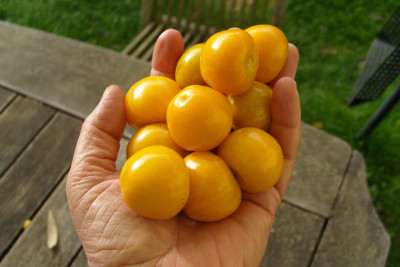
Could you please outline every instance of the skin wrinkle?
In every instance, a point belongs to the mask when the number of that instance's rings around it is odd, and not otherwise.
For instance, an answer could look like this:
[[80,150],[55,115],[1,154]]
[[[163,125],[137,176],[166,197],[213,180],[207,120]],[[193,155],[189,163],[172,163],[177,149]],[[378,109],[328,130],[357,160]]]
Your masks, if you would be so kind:
[[[74,167],[79,166],[85,160],[86,156],[92,154],[101,160],[104,159],[108,159],[115,163],[116,160],[116,155],[117,155],[113,149],[108,149],[112,147],[117,147],[117,154],[119,149],[119,142],[113,139],[107,140],[108,138],[100,136],[95,133],[86,133],[79,138],[78,142],[82,143],[79,149],[79,157],[75,160],[79,160],[73,162]],[[89,149],[93,147],[95,149]]]
[[[119,223],[117,225],[111,233],[111,237],[114,238],[117,236],[115,235],[116,233],[122,225],[121,220],[118,220]],[[124,205],[125,205],[125,204],[121,202],[116,212],[117,214],[119,209],[119,208]]]
[[[108,215],[108,212],[111,208],[116,209],[112,206],[118,201],[118,199],[116,195],[114,199],[111,203],[106,209],[103,214],[102,217],[101,222],[102,220],[104,223],[105,224],[109,224],[113,217],[111,216],[105,216]],[[100,236],[100,242],[99,240],[100,244],[103,239],[104,233],[105,232],[102,232]],[[110,241],[109,237],[108,239],[107,237],[107,241]],[[118,206],[119,207],[120,207],[122,203]],[[114,211],[111,215],[115,213]],[[105,218],[105,220],[103,221],[103,218]]]
[[[266,240],[261,240],[261,245],[264,241],[266,244],[269,237],[269,232],[272,227],[273,223],[274,217],[272,217],[270,223],[266,222],[268,221],[267,217],[265,220],[261,220],[266,224],[265,227],[260,227],[266,229],[267,229],[267,231]],[[241,226],[243,227],[241,228],[247,229],[247,227],[241,224],[240,221],[235,219],[235,217],[231,217],[230,219],[232,220]],[[249,201],[245,200],[249,204],[256,207],[257,208],[261,208],[260,206]],[[264,235],[263,234],[263,229],[261,229],[261,234],[256,236]],[[262,213],[268,216],[270,214],[266,213]],[[257,241],[255,239],[251,239],[255,242]],[[248,233],[247,231],[247,235],[250,235],[249,231]],[[266,247],[266,245],[263,245],[263,247]],[[266,249],[262,250],[265,251],[265,250]],[[261,262],[261,257],[260,260]]]
[[[249,236],[249,232],[240,222],[235,220],[234,218],[230,218],[230,221],[234,223],[235,224],[240,225],[242,227],[242,231],[246,233],[245,234],[246,237]],[[221,264],[221,262],[220,258],[221,258],[220,256],[219,259],[219,266],[231,266],[233,265]],[[214,232],[213,231],[214,238],[216,241],[217,239]],[[246,247],[244,251],[247,251],[248,249],[248,247]],[[232,235],[228,235],[228,239],[230,237],[232,237]],[[219,249],[218,251],[219,247],[217,250],[218,253]],[[244,263],[244,259],[243,257],[243,261]],[[220,253],[217,254],[221,255]],[[244,266],[246,265],[241,265]],[[233,242],[235,242],[234,240]],[[235,253],[234,255],[236,255]]]
[[218,246],[217,237],[212,229],[211,231],[210,231],[213,237],[215,249],[217,255],[218,263],[217,261],[217,266],[222,266],[221,263],[221,256],[220,247]]
[[[108,189],[114,184],[110,183],[104,190],[104,191],[99,194],[94,200],[90,206],[89,211],[92,209],[94,205],[97,205],[102,202],[104,202],[100,200],[102,199],[104,195],[108,195],[109,194]],[[100,219],[97,217],[102,215],[98,215],[103,206],[101,205],[99,205],[98,209],[96,206],[96,209],[94,213],[94,217],[93,221],[97,223],[98,224],[103,223],[104,226],[104,222]],[[91,227],[88,228],[89,233],[94,224],[91,224]],[[96,225],[96,227],[102,227]],[[87,213],[90,214],[89,212]],[[103,232],[102,233],[103,235]]]
[[[87,217],[89,213],[88,212],[91,208],[94,203],[94,202],[99,196],[100,195],[95,195],[93,200],[92,201],[88,201],[89,205],[87,208],[83,208],[81,209],[85,211],[85,215],[81,221],[77,226],[78,229],[80,224],[81,225],[85,222]],[[97,185],[92,187],[90,190],[86,192],[82,198],[82,199],[86,199],[88,195],[93,194],[93,191],[97,190],[98,187],[103,186],[103,183],[101,183]],[[82,202],[78,204],[78,205],[83,203]],[[78,207],[77,207],[78,209],[80,208]],[[89,199],[91,199],[90,197]],[[89,228],[90,230],[90,227]]]

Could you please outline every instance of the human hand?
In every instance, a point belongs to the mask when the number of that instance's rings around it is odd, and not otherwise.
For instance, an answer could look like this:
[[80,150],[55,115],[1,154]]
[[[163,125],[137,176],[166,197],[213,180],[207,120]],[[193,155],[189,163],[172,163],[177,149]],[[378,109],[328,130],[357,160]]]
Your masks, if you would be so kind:
[[[135,265],[148,266],[160,265],[199,266],[257,266],[263,257],[274,218],[292,174],[297,153],[300,135],[300,107],[299,98],[294,79],[299,57],[297,49],[294,45],[289,45],[289,54],[287,62],[279,76],[269,84],[274,90],[271,106],[272,112],[272,123],[270,132],[281,145],[284,156],[284,166],[282,175],[277,184],[266,192],[259,194],[243,193],[243,199],[237,211],[226,219],[213,223],[202,223],[194,221],[182,213],[169,220],[159,221],[143,218],[126,206],[122,198],[119,182],[119,173],[116,169],[115,164],[121,138],[126,124],[124,112],[124,95],[116,85],[107,88],[99,104],[84,122],[76,148],[67,183],[67,197],[72,217],[90,265],[95,266],[131,266]],[[176,30],[168,30],[161,35],[157,42],[154,53],[151,74],[174,78],[176,64],[183,51],[183,43],[181,35]]]

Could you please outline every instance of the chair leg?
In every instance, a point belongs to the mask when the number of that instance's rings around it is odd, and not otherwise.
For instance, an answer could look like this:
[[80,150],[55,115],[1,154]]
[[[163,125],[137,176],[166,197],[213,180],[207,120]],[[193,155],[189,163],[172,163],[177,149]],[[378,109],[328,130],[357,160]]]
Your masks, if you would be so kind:
[[398,85],[391,94],[383,103],[376,112],[365,125],[362,129],[362,130],[357,133],[355,137],[360,138],[369,135],[374,129],[396,104],[396,102],[400,100],[400,85]]

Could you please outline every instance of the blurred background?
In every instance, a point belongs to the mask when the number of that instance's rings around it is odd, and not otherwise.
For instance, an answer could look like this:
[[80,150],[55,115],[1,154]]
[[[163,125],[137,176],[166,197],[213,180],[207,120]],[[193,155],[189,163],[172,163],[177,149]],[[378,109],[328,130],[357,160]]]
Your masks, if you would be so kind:
[[[399,154],[400,142],[400,103],[395,107],[370,136],[360,139],[354,139],[355,135],[387,97],[400,82],[400,78],[396,79],[383,95],[376,100],[350,108],[346,105],[352,92],[352,84],[355,80],[372,41],[377,35],[387,19],[399,5],[399,0],[354,0],[350,1],[340,0],[325,1],[311,0],[306,1],[296,0],[289,0],[282,22],[281,27],[290,42],[296,44],[300,52],[300,63],[296,79],[301,99],[302,115],[303,121],[347,141],[354,148],[360,151],[366,159],[369,188],[376,208],[392,239],[392,244],[387,266],[398,266],[400,259],[400,160]],[[0,0],[0,20],[4,20],[76,39],[120,52],[130,43],[139,31],[141,0],[123,0],[119,1],[103,0],[94,1],[88,0],[75,1],[71,0]]]

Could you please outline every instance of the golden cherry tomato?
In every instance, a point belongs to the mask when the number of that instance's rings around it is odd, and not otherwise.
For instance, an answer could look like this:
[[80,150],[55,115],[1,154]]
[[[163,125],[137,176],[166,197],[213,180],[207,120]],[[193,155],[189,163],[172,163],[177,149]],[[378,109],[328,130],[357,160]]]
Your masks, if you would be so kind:
[[189,198],[184,208],[184,212],[190,217],[199,221],[211,222],[220,220],[232,214],[239,206],[241,202],[241,190],[238,184],[226,163],[218,156],[210,152],[195,152],[188,155],[184,160],[189,171],[190,183],[190,193]]
[[205,86],[193,85],[185,88],[173,98],[169,105],[167,112],[167,122],[171,137],[179,146],[187,150],[194,151],[204,151],[209,150],[219,145],[226,137],[229,133],[232,127],[233,112],[229,102],[225,96],[217,91]]
[[276,27],[271,25],[258,25],[250,27],[246,30],[253,38],[258,48],[259,54],[259,64],[257,73],[256,80],[264,83],[268,82],[272,80],[279,74],[283,67],[286,61],[288,53],[288,41],[286,37],[282,31]]
[[237,129],[247,127],[254,127],[259,128],[263,130],[268,131],[271,123],[271,109],[270,104],[273,92],[271,88],[266,85],[259,82],[254,82],[252,88],[244,93],[234,96],[228,96],[228,100],[229,100],[232,106],[234,114],[233,123],[234,129]]
[[184,161],[178,153],[168,147],[160,146],[150,146],[139,151],[129,158],[125,163],[121,171],[120,178],[120,184],[123,198],[126,204],[134,211],[140,215],[152,219],[167,219],[171,218],[180,212],[184,206],[189,196],[190,181],[188,171]]
[[206,85],[201,75],[200,68],[200,56],[204,46],[204,42],[193,46],[186,51],[181,57],[178,62],[176,69],[175,75],[176,81],[181,88],[186,87],[190,85]]
[[247,32],[239,29],[229,29],[231,30],[222,31],[211,36],[206,42],[201,55],[200,64],[200,68],[203,79],[213,88],[224,94],[237,95],[249,90],[253,84],[257,71],[259,59],[257,48],[253,39]]
[[180,147],[174,142],[170,136],[167,125],[166,123],[157,123],[155,124],[150,124],[143,127],[138,130],[132,137],[129,142],[127,146],[126,157],[128,158],[138,151],[146,147],[156,145],[160,145],[168,147],[172,149],[177,152],[180,156],[185,157],[189,152]]
[[247,127],[235,131],[228,136],[218,149],[218,155],[228,164],[235,176],[241,188],[245,191],[252,193],[260,193],[267,190],[276,184],[282,172],[283,166],[283,156],[281,148],[277,141],[271,135],[260,129],[251,127]]
[[148,124],[155,123],[166,122],[166,113],[169,102],[180,90],[180,88],[176,82],[166,77],[158,76],[149,76],[139,81],[132,86],[127,93],[125,99],[125,111],[127,123],[136,129]]

